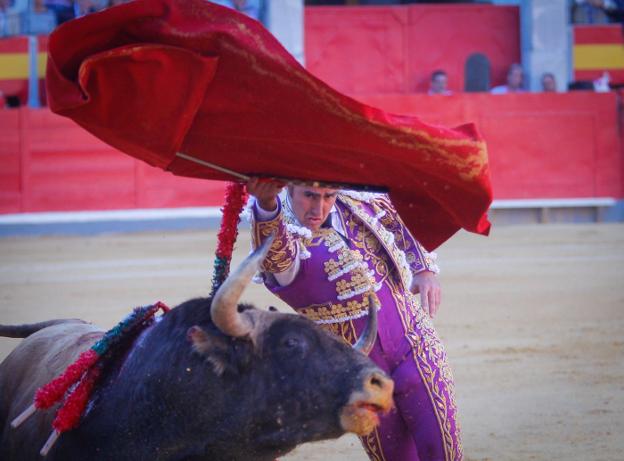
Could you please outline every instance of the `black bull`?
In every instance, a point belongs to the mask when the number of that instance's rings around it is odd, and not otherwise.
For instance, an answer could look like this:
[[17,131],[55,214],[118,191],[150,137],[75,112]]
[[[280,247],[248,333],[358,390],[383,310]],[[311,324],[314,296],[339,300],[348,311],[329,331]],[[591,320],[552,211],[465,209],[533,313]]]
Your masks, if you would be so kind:
[[[300,316],[256,309],[252,306],[237,304],[241,294],[264,257],[264,247],[253,254],[229,277],[212,299],[194,299],[179,305],[138,337],[124,358],[106,370],[78,427],[61,435],[46,457],[46,461],[101,460],[272,460],[304,442],[338,437],[347,431],[366,435],[378,422],[378,413],[388,411],[392,405],[393,382],[359,350],[352,349]],[[85,322],[73,320],[14,327],[0,325],[0,336],[26,337],[0,366],[0,460],[41,460],[39,451],[50,433],[54,410],[39,411],[15,429],[9,423],[31,404],[35,390],[55,377],[104,334],[101,330]],[[369,350],[376,337],[376,309],[371,302],[371,324],[356,348]]]

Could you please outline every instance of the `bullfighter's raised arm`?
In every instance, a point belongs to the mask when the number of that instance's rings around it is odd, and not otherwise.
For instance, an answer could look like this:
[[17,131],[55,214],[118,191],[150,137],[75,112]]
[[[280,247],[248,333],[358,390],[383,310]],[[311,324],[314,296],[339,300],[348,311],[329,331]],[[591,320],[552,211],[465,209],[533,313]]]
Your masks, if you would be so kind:
[[285,185],[274,181],[268,181],[257,178],[251,178],[247,185],[248,192],[253,196],[253,203],[251,211],[253,247],[257,248],[268,236],[275,235],[274,241],[262,266],[263,273],[268,274],[275,278],[278,284],[284,286],[289,284],[298,273],[300,249],[296,237],[288,229],[282,213],[282,205],[278,195]]

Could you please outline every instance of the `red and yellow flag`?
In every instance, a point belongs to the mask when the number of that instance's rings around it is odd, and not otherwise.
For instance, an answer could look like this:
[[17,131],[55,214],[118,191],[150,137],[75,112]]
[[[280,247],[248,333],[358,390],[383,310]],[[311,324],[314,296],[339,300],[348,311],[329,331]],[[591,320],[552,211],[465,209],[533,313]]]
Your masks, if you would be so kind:
[[611,83],[624,84],[624,31],[620,25],[593,25],[589,26],[574,26],[574,41],[573,56],[575,80],[593,80],[599,77],[605,72],[609,73]]

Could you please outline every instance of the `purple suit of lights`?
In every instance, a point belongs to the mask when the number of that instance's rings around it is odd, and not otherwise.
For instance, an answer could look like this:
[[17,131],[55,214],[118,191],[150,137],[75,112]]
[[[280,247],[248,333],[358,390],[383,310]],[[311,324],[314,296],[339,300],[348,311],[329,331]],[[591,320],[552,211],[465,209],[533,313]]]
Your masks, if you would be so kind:
[[[375,292],[380,302],[378,336],[370,357],[394,379],[396,409],[382,419],[379,428],[361,440],[370,458],[381,461],[432,460],[457,461],[462,459],[460,432],[457,421],[452,374],[446,360],[446,353],[429,317],[421,307],[419,297],[409,292],[413,274],[426,270],[437,271],[434,260],[410,234],[386,196],[382,195],[341,192],[334,206],[346,235],[329,226],[313,232],[298,223],[287,200],[281,203],[276,218],[265,221],[257,220],[257,209],[253,213],[253,239],[256,246],[270,234],[277,235],[263,266],[263,279],[269,289],[298,312],[318,323],[350,344],[355,342],[367,323],[368,293]],[[273,276],[291,268],[298,257],[300,266],[293,282],[281,287]]]

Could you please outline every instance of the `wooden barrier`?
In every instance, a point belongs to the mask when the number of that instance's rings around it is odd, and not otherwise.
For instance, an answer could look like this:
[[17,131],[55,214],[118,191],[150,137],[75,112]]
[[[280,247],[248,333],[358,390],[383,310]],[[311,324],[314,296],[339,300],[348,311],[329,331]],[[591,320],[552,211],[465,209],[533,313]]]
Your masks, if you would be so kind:
[[70,120],[53,114],[47,109],[21,109],[0,110],[0,161],[4,167],[0,171],[0,213],[42,211],[101,210],[139,208],[161,208],[185,206],[221,206],[225,184],[219,182],[177,177],[136,160],[103,143]]
[[[474,121],[488,142],[495,196],[497,200],[624,198],[624,150],[621,139],[624,128],[624,116],[618,120],[617,95],[588,93],[500,95],[458,93],[447,97],[432,97],[414,92],[425,92],[431,71],[441,67],[449,73],[450,90],[462,90],[464,61],[472,52],[484,52],[492,62],[492,86],[503,82],[508,64],[520,60],[519,8],[487,5],[414,5],[385,7],[306,7],[305,12],[306,61],[309,70],[340,90],[390,112],[415,114],[429,122],[449,126]],[[0,110],[0,214],[39,211],[95,210],[200,206],[220,206],[224,184],[177,177],[142,164],[110,148],[68,120],[43,110]],[[594,62],[588,46],[598,45],[603,57],[616,56],[617,62],[607,69],[618,79],[621,51],[613,46],[622,37],[610,29],[582,29],[575,35],[576,77],[592,78],[604,69]],[[0,88],[26,101],[27,37],[0,40]],[[42,76],[46,55],[40,53],[38,75]],[[47,48],[47,37],[39,38],[39,53]]]
[[430,123],[453,126],[470,121],[475,123],[487,142],[495,199],[528,199],[543,198],[624,197],[624,167],[618,116],[618,100],[616,93],[573,92],[564,94],[517,94],[501,95],[479,94],[460,94],[452,96],[401,95],[382,95],[361,97],[365,102],[391,112],[416,115]]
[[[365,96],[365,102],[392,112],[418,115],[427,122],[451,126],[474,121],[488,142],[495,199],[530,199],[624,197],[624,166],[617,111],[617,96],[613,93],[601,94],[580,92],[565,94],[530,94],[514,95],[458,94],[453,96],[391,95]],[[0,214],[39,211],[96,210],[209,206],[221,206],[224,183],[176,177],[135,160],[102,143],[69,120],[42,109],[0,110],[0,163]]]

